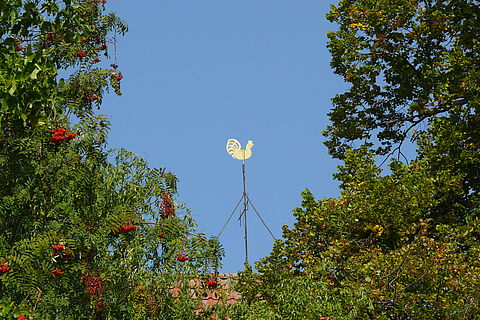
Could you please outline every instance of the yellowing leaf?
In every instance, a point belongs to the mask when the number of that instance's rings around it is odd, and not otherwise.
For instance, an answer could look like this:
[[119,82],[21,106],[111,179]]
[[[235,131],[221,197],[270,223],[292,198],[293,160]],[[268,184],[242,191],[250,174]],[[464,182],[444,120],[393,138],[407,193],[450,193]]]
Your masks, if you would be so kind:
[[34,69],[30,75],[30,77],[32,80],[36,80],[37,79],[37,75],[40,70],[41,69]]
[[365,30],[367,26],[368,25],[366,25],[362,23],[351,23],[353,24],[349,24],[349,28],[352,29],[354,29],[358,27],[362,29],[363,30]]
[[10,95],[13,95],[15,93],[16,89],[16,84],[17,83],[13,82],[11,87],[8,92],[9,92]]

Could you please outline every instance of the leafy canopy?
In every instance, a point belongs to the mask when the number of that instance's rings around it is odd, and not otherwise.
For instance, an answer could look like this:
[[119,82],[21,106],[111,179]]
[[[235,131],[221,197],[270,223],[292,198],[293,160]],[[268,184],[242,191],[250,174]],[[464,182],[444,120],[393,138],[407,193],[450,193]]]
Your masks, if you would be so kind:
[[342,0],[332,7],[327,19],[338,25],[338,30],[330,32],[328,47],[332,56],[331,65],[334,71],[350,84],[350,90],[335,96],[332,110],[329,114],[331,123],[324,132],[330,152],[334,157],[343,158],[347,149],[359,143],[367,145],[380,154],[398,151],[405,140],[418,138],[418,133],[426,131],[434,119],[440,118],[455,126],[459,120],[469,129],[468,135],[478,134],[474,127],[478,126],[480,62],[480,43],[478,39],[480,34],[480,3],[474,0],[470,1],[431,0],[427,1],[413,0],[386,1],[358,0]]
[[[195,223],[186,209],[176,201],[176,177],[164,169],[149,168],[145,160],[123,149],[106,150],[109,125],[108,117],[94,113],[94,107],[100,107],[104,93],[111,89],[119,95],[122,75],[114,61],[109,68],[98,67],[111,57],[110,43],[127,30],[125,23],[113,14],[105,12],[106,1],[92,0],[37,1],[29,0],[6,0],[0,2],[0,230],[0,317],[7,319],[22,317],[41,319],[192,319],[199,306],[199,299],[190,299],[190,292],[182,279],[195,276],[207,278],[218,269],[223,252],[217,240],[195,232]],[[76,125],[71,121],[74,114]],[[174,293],[173,287],[181,291]]]
[[[350,84],[350,88],[333,99],[333,107],[329,115],[331,123],[324,132],[330,153],[344,162],[334,176],[340,183],[341,195],[336,199],[331,198],[316,200],[311,192],[305,190],[301,207],[294,210],[296,221],[293,227],[284,226],[283,239],[276,242],[270,255],[255,264],[260,274],[243,272],[241,289],[245,304],[236,310],[250,320],[258,313],[269,319],[476,319],[480,310],[478,291],[480,268],[480,203],[479,190],[480,172],[479,63],[480,7],[478,1],[406,0],[340,0],[331,10],[327,17],[339,27],[328,34],[332,69]],[[410,139],[417,147],[417,156],[408,164],[401,163],[402,145]],[[396,152],[397,158],[391,160],[388,172],[383,172],[374,159],[377,154],[390,159]]]

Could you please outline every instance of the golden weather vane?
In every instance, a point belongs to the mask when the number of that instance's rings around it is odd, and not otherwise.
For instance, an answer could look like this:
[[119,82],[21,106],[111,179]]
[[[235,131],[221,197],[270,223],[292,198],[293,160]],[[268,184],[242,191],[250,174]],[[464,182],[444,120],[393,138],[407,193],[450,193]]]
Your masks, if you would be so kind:
[[228,139],[226,146],[226,149],[229,154],[234,158],[240,160],[245,160],[250,158],[252,154],[251,148],[254,146],[253,142],[250,140],[248,140],[245,150],[241,150],[241,144],[235,139]]
[[275,237],[268,227],[263,219],[253,205],[248,196],[246,190],[246,179],[245,164],[245,160],[250,158],[252,155],[252,150],[251,150],[254,145],[252,141],[249,139],[244,150],[241,149],[241,144],[235,139],[228,139],[226,146],[226,151],[235,159],[242,160],[243,188],[243,193],[241,198],[230,216],[225,224],[222,228],[218,236],[219,238],[222,233],[239,206],[243,200],[243,209],[240,215],[239,220],[243,218],[244,228],[245,254],[245,263],[248,264],[248,244],[247,221],[247,209],[249,203],[253,209],[273,238],[276,239]]

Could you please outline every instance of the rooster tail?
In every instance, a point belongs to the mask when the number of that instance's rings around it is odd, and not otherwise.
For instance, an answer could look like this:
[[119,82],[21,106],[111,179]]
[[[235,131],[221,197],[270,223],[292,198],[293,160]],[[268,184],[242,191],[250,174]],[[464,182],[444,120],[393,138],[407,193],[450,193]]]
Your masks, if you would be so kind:
[[227,142],[226,149],[229,154],[230,154],[233,158],[236,150],[240,150],[241,146],[241,144],[235,139],[229,139]]

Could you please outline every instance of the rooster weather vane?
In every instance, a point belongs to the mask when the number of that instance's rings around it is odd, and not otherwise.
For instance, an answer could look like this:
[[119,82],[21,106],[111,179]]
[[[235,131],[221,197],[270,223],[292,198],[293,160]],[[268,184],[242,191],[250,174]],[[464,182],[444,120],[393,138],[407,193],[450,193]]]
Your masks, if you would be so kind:
[[252,154],[251,148],[255,145],[253,143],[250,139],[247,143],[245,150],[240,150],[241,146],[239,142],[235,139],[229,139],[227,142],[226,149],[229,154],[234,158],[243,161],[250,158]]
[[252,141],[249,139],[244,150],[241,149],[241,144],[235,139],[228,139],[226,146],[226,150],[233,158],[238,160],[242,160],[243,191],[242,197],[237,204],[235,208],[222,228],[218,236],[218,239],[222,233],[242,202],[243,202],[243,208],[238,219],[241,224],[243,219],[244,231],[245,253],[245,263],[248,264],[248,243],[247,220],[247,214],[248,204],[252,207],[259,218],[272,237],[276,240],[276,238],[268,227],[265,222],[252,203],[247,194],[246,189],[246,179],[245,160],[249,159],[252,155],[252,150],[251,150],[254,145]]

